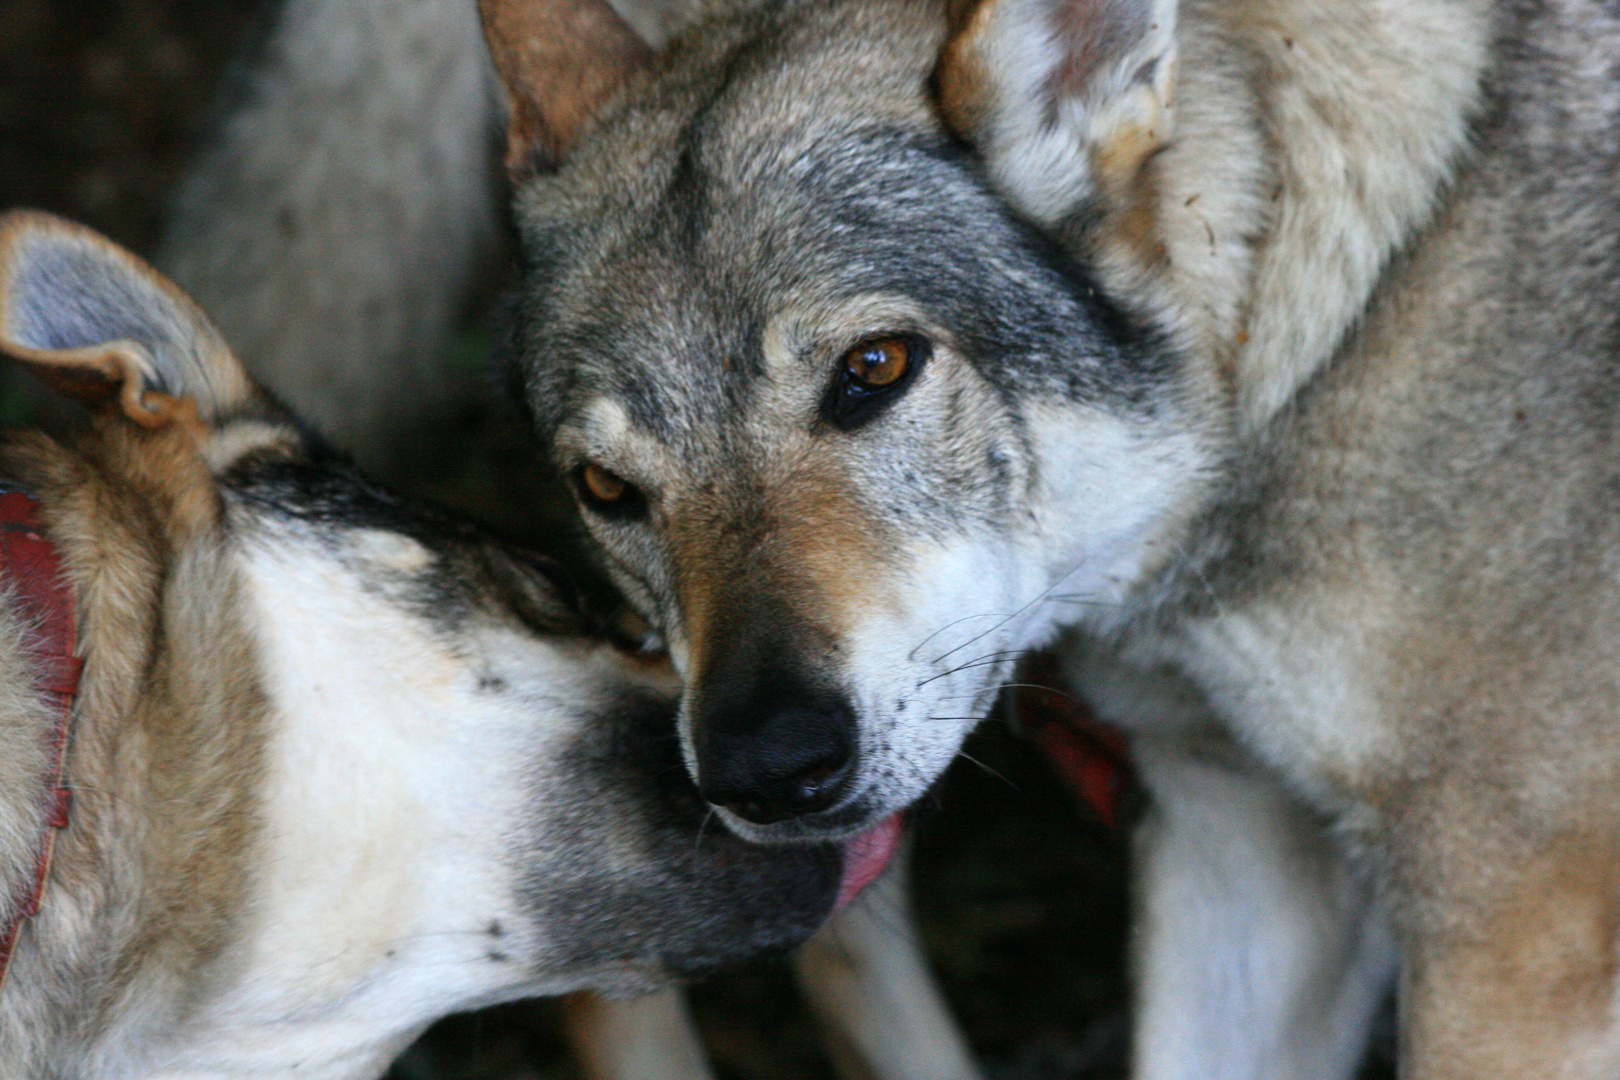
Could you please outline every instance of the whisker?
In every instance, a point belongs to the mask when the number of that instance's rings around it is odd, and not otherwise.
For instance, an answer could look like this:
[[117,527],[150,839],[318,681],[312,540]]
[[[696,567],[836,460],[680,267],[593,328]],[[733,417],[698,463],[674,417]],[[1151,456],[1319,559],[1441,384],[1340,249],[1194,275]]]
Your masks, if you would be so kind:
[[1089,708],[1088,703],[1082,698],[1055,687],[1040,683],[1008,682],[987,686],[972,694],[946,695],[937,700],[943,701],[964,698],[973,698],[989,692],[998,692],[1009,689],[1039,690],[1049,692],[1083,708]]
[[916,644],[908,655],[908,660],[915,660],[916,653],[936,637],[952,627],[973,619],[996,618],[1003,618],[1003,614],[993,613],[982,613],[964,616],[949,621],[928,635]]
[[[984,712],[972,715],[956,716],[929,716],[924,718],[945,721],[974,721],[983,722],[987,720],[1002,721],[1006,718],[998,716],[998,710],[991,708]],[[964,694],[960,695],[947,695],[938,700],[949,700],[974,697],[978,694]],[[928,704],[921,699],[904,698],[899,700],[908,704]],[[1001,685],[1013,685],[1011,684],[997,684]]]
[[694,843],[694,863],[701,858],[701,843],[708,825],[718,812],[718,808],[711,804],[699,826]]
[[1086,558],[1082,557],[1072,566],[1049,585],[1015,611],[1002,618],[993,626],[935,658],[934,663],[938,663],[953,653],[973,644],[1004,626],[1008,622],[1028,611],[1054,593],[1060,585],[1085,565]]
[[979,768],[989,775],[1003,782],[1011,789],[1016,792],[1022,793],[1022,789],[1014,782],[988,765],[964,751],[958,750],[956,756],[965,759]]
[[976,657],[957,666],[936,673],[918,682],[915,687],[920,688],[936,680],[976,667],[989,666],[999,663],[1005,663],[1023,654],[1024,650],[1011,649],[1013,650],[1001,650]]

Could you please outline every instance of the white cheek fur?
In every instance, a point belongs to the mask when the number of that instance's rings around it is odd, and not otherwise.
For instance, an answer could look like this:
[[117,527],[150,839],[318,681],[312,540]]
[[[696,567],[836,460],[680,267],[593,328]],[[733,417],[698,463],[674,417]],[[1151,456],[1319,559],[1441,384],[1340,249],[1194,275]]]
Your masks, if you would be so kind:
[[967,732],[989,711],[1022,651],[1047,643],[1062,627],[1079,623],[1105,627],[1120,610],[1133,585],[1167,553],[1163,538],[1177,524],[1176,513],[1197,500],[1188,499],[1188,486],[1203,482],[1205,455],[1200,441],[1165,429],[1075,408],[1033,408],[1025,414],[1041,471],[1029,498],[1008,521],[944,543],[916,545],[909,570],[848,638],[845,676],[860,719],[861,775],[856,785],[880,813],[899,808],[921,795],[949,765]]

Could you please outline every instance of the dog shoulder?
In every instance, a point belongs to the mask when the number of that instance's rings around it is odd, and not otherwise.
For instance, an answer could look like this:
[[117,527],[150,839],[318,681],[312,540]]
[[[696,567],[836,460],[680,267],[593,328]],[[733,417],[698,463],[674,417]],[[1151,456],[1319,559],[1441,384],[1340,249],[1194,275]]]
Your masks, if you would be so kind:
[[1430,218],[1466,146],[1470,122],[1479,110],[1494,28],[1488,3],[1422,2],[1380,7],[1375,17],[1360,5],[1319,0],[1238,5],[1226,31],[1239,37],[1256,61],[1255,96],[1275,167],[1272,217],[1256,256],[1255,275],[1234,373],[1242,419],[1255,424],[1267,418],[1324,364],[1363,309],[1389,259]]
[[342,446],[379,465],[409,447],[426,420],[458,405],[465,393],[443,370],[442,353],[471,291],[501,245],[494,138],[498,107],[473,4],[448,0],[321,0],[264,5],[275,13],[252,67],[244,66],[227,86],[220,120],[175,194],[157,263],[205,306],[264,383]]
[[1132,0],[1074,14],[1052,0],[982,0],[953,34],[941,60],[938,82],[943,119],[981,155],[989,178],[1007,203],[1097,264],[1109,289],[1226,381],[1240,430],[1258,427],[1319,370],[1364,309],[1388,262],[1430,218],[1460,160],[1481,101],[1495,28],[1489,3],[1429,0],[1393,7],[1311,0],[1259,0],[1255,2]]

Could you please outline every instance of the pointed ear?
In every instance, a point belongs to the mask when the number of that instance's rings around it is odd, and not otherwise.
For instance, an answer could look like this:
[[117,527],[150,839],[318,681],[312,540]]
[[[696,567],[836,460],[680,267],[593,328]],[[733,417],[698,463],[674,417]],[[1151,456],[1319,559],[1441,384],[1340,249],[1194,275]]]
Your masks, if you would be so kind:
[[1123,204],[1143,165],[1168,138],[1176,63],[1175,34],[1176,0],[979,0],[958,18],[937,70],[940,105],[947,123],[978,149],[1003,193],[1026,214],[1049,226],[1096,194]]
[[[649,65],[654,55],[652,49],[605,0],[479,0],[479,9],[494,65],[504,87],[509,119],[506,167],[515,182],[555,169],[606,100],[632,73]],[[649,28],[659,24],[649,16],[645,21]]]
[[190,400],[204,420],[213,419],[245,401],[255,392],[245,372],[201,310],[173,284],[140,259],[88,229],[44,213],[14,210],[0,215],[0,351],[22,363],[56,390],[89,405],[115,401],[131,418],[150,427],[171,419],[178,401]]

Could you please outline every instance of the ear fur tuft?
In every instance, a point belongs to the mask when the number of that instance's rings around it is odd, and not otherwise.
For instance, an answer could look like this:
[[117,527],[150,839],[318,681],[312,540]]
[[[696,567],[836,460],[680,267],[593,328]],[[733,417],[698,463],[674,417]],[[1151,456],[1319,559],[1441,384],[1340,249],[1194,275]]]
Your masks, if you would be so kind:
[[946,122],[981,153],[995,182],[1019,209],[1050,226],[1096,195],[1117,207],[1130,204],[1129,190],[1146,161],[1168,140],[1176,65],[1175,0],[983,0],[957,20],[936,72],[940,107]]

